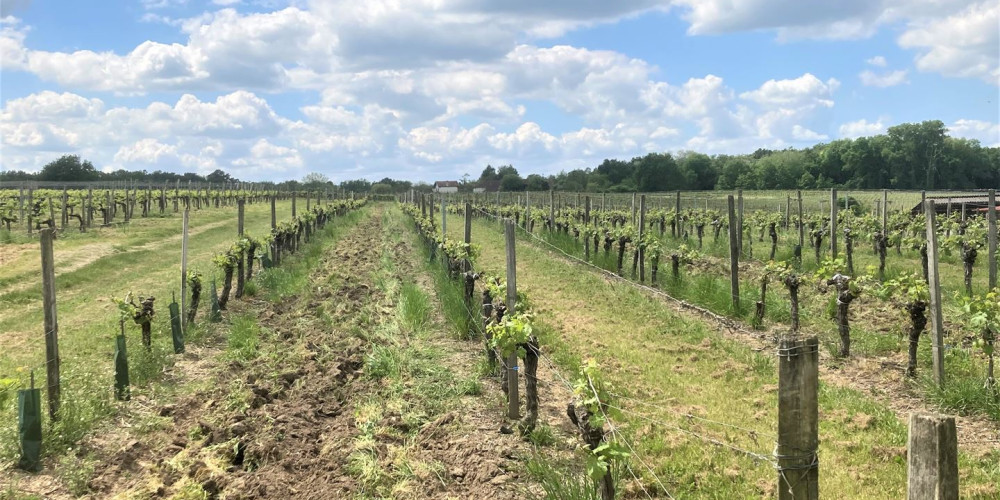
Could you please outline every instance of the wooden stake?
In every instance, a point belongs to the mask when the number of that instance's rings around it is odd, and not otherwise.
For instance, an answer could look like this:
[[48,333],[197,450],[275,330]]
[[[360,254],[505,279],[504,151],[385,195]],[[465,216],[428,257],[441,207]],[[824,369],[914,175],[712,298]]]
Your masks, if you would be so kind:
[[959,495],[958,445],[955,419],[951,417],[912,413],[910,417],[907,456],[908,487],[907,496],[909,500],[958,500]]
[[989,290],[993,290],[997,285],[997,263],[996,259],[997,241],[996,197],[996,190],[990,189],[988,196],[989,206],[987,211],[988,227],[988,252],[989,274]]
[[809,338],[784,337],[779,341],[778,434],[777,446],[775,450],[778,474],[777,482],[778,500],[818,500],[819,473],[816,453],[818,446],[818,339],[814,336]]
[[735,203],[733,195],[728,195],[727,199],[728,205],[729,231],[730,261],[731,283],[731,294],[734,311],[739,312],[740,308],[739,271],[739,250],[737,233],[737,226],[738,222],[735,211]]
[[181,283],[181,298],[180,302],[181,318],[181,326],[182,336],[187,330],[187,310],[186,305],[187,275],[187,256],[188,238],[189,216],[189,209],[185,209],[182,218],[182,228]]
[[646,223],[646,196],[641,194],[639,204],[639,229],[638,233],[639,237],[639,275],[640,283],[643,283],[645,279],[645,250],[642,244]]
[[54,230],[49,228],[40,230],[43,305],[44,317],[44,328],[46,348],[47,388],[50,418],[54,421],[58,419],[58,412],[60,405],[60,360],[58,346],[58,328],[56,298],[56,289],[54,267],[54,254],[53,250]]
[[941,304],[941,295],[939,279],[937,243],[937,234],[935,224],[935,205],[932,199],[925,203],[928,268],[928,278],[930,290],[930,302],[932,357],[935,383],[940,387],[944,385],[944,356],[943,333],[943,322]]
[[831,208],[830,214],[831,220],[830,224],[831,232],[830,236],[831,254],[833,259],[837,258],[838,251],[837,246],[838,216],[837,191],[835,188],[830,190],[831,202],[830,204]]
[[[516,305],[516,264],[515,229],[513,221],[508,220],[505,224],[505,232],[507,277],[506,282],[506,303],[507,309],[505,315],[510,316],[515,313]],[[518,364],[518,358],[516,351],[507,358],[508,407],[507,416],[514,421],[519,418]]]

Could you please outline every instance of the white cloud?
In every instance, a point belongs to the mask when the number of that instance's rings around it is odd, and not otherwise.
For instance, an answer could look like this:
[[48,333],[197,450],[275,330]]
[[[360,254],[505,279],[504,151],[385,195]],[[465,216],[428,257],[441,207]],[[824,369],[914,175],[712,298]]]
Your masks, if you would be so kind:
[[913,23],[908,28],[899,38],[900,46],[917,50],[916,65],[919,70],[941,73],[946,76],[979,78],[994,85],[1000,85],[1000,4],[993,0],[971,5],[959,12],[944,18],[929,19]]
[[880,55],[867,59],[866,62],[868,64],[877,67],[884,67],[887,65],[887,61],[885,57]]
[[884,88],[899,85],[904,83],[908,83],[907,77],[908,71],[902,70],[889,71],[881,74],[878,74],[870,70],[860,72],[859,77],[863,85]]
[[993,123],[980,120],[960,119],[948,126],[949,134],[953,136],[962,137],[979,140],[984,146],[995,147],[1000,147],[1000,123]]
[[176,159],[177,153],[177,146],[164,144],[152,138],[145,138],[127,146],[122,146],[114,156],[114,161],[120,164],[124,164],[134,168],[141,166],[159,163],[161,159],[165,159],[169,157]]
[[839,137],[844,138],[855,138],[865,136],[870,136],[885,133],[887,128],[881,119],[874,122],[869,122],[865,119],[861,119],[856,121],[845,123],[839,126],[838,133]]

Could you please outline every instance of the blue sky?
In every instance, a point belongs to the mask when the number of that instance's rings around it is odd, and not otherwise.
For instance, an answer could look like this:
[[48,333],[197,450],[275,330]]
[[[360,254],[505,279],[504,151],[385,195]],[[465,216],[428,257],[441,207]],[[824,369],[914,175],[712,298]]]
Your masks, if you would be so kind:
[[392,177],[428,181],[477,174],[487,164],[513,164],[524,173],[555,173],[564,169],[596,166],[604,158],[629,158],[653,151],[739,153],[766,148],[801,147],[842,138],[879,133],[898,123],[940,118],[953,134],[1000,146],[1000,6],[994,1],[956,0],[622,0],[489,1],[485,0],[340,1],[314,0],[146,0],[101,2],[10,0],[2,2],[0,44],[0,168],[32,171],[63,154],[78,154],[103,168],[210,172],[218,167],[246,180],[299,178],[315,170],[335,179]]

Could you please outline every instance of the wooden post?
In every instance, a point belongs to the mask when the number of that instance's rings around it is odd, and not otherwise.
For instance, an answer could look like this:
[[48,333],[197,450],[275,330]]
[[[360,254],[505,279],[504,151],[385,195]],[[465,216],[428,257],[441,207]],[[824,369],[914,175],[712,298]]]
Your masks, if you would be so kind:
[[442,235],[447,236],[447,224],[446,203],[446,199],[442,194],[441,201],[441,227]]
[[[244,274],[245,268],[245,258],[244,251],[241,250],[238,255],[237,270],[237,284],[234,296],[237,298],[242,298],[245,282],[245,278]],[[238,238],[242,239],[244,232],[245,200],[239,197],[237,200],[238,218]],[[308,240],[308,226],[307,225],[306,234]]]
[[25,202],[24,195],[24,190],[23,186],[19,188],[18,204],[19,206],[19,219],[18,219],[21,223],[25,223],[25,213],[24,206]]
[[803,206],[801,190],[797,191],[797,210],[799,222],[798,224],[799,228],[799,234],[798,243],[800,250],[804,248],[804,231],[803,210]]
[[29,235],[33,232],[32,222],[34,210],[33,195],[33,189],[29,187],[28,191],[28,195],[27,207],[28,205],[27,217],[21,220],[26,221],[27,231]]
[[778,426],[777,446],[775,450],[778,471],[777,486],[779,500],[815,500],[819,498],[818,487],[819,471],[816,453],[818,446],[818,339],[814,336],[808,338],[784,337],[779,341]]
[[291,208],[293,218],[296,217],[296,192],[292,190],[292,210]]
[[882,225],[882,233],[883,237],[887,237],[887,223],[888,201],[888,191],[884,189],[882,193],[881,213]]
[[[784,218],[784,227],[786,230],[789,228],[789,224],[791,204],[791,197],[786,195],[786,200]],[[707,205],[706,208],[707,211]]]
[[636,218],[636,193],[633,191],[631,201],[631,222],[632,226],[635,226],[637,221]]
[[681,192],[677,191],[676,195],[675,206],[675,218],[674,231],[672,231],[674,237],[682,237],[681,222]]
[[271,220],[271,228],[273,231],[276,227],[276,202],[275,197],[273,194],[270,198]]
[[187,330],[187,310],[186,306],[187,278],[187,256],[188,238],[189,216],[190,209],[186,208],[183,213],[182,219],[181,278],[181,298],[180,302],[181,318],[181,326],[182,336]]
[[549,227],[550,231],[555,231],[555,207],[554,190],[550,189],[549,198]]
[[[505,315],[509,317],[515,313],[516,305],[516,271],[515,238],[515,229],[513,221],[508,220],[505,224],[506,262],[506,291],[507,295],[506,300],[507,309]],[[507,358],[508,407],[507,416],[514,421],[519,418],[518,370],[518,358],[516,351]]]
[[646,207],[646,197],[644,194],[640,196],[639,207],[639,229],[638,233],[639,241],[639,275],[640,283],[644,283],[645,277],[645,250],[642,244],[644,233],[645,235]]
[[928,275],[930,298],[930,307],[932,354],[934,377],[936,383],[940,388],[944,383],[944,362],[943,325],[940,284],[939,279],[937,243],[937,236],[935,224],[935,205],[933,199],[925,202],[927,246]]
[[730,259],[731,285],[731,293],[734,311],[739,313],[740,309],[739,268],[739,251],[737,235],[738,234],[737,227],[738,222],[735,211],[735,204],[733,195],[728,195],[727,199],[728,205],[729,233]]
[[988,229],[988,252],[989,274],[989,290],[993,290],[997,285],[997,263],[996,258],[997,240],[996,199],[996,194],[995,190],[991,189],[988,194],[989,207],[987,211]]
[[[470,244],[471,242],[471,227],[472,219],[471,214],[472,210],[472,206],[470,202],[466,202],[465,205],[464,235],[463,243]],[[466,271],[470,270],[468,265]]]
[[40,230],[41,261],[45,343],[46,343],[46,358],[47,388],[50,418],[54,421],[58,419],[58,412],[60,405],[60,360],[58,346],[58,331],[53,243],[55,230],[48,228]]
[[741,188],[738,192],[738,228],[737,235],[738,249],[742,257],[743,254],[744,245],[743,247],[744,217],[744,209],[743,192]]
[[62,204],[60,226],[61,230],[65,232],[68,222],[67,208],[68,200],[68,196],[67,189],[65,185],[62,194]]
[[958,500],[959,495],[958,445],[955,418],[946,416],[912,413],[910,416],[907,455],[907,466],[908,478],[907,499],[912,500]]
[[830,204],[831,208],[830,215],[831,219],[830,226],[831,232],[830,236],[831,254],[833,259],[837,259],[837,245],[838,215],[837,192],[835,188],[830,190],[831,202]]

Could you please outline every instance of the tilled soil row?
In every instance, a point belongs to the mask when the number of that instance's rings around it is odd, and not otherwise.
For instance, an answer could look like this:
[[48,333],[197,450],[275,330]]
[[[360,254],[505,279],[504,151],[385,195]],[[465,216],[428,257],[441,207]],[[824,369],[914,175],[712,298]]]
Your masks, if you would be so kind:
[[[378,340],[370,333],[396,317],[398,296],[387,296],[379,263],[388,255],[395,265],[391,278],[398,284],[415,282],[439,306],[412,244],[414,235],[397,235],[407,229],[377,205],[358,225],[325,251],[302,294],[274,303],[252,298],[233,304],[230,319],[243,315],[255,316],[260,328],[259,352],[247,362],[222,351],[191,353],[174,368],[180,383],[204,387],[169,404],[140,401],[149,415],[164,422],[162,430],[138,433],[120,428],[85,445],[79,453],[90,453],[99,463],[88,485],[94,498],[145,496],[166,497],[208,494],[209,498],[289,498],[314,499],[349,498],[373,494],[370,479],[357,469],[358,449],[368,453],[384,474],[407,476],[389,494],[396,498],[521,498],[543,494],[523,473],[522,461],[532,455],[532,446],[517,435],[502,434],[503,405],[496,382],[483,380],[483,395],[450,395],[441,409],[430,410],[417,428],[403,421],[395,409],[386,408],[374,431],[364,429],[363,406],[392,400],[386,381],[364,375],[365,362]],[[442,354],[439,363],[456,379],[475,378],[473,366],[482,342],[459,342],[448,333],[440,307],[433,307],[430,330],[417,339],[405,333],[391,342],[404,351],[412,341]],[[424,470],[399,471],[400,456],[431,467]],[[556,428],[562,427],[551,406],[542,418]],[[418,373],[402,381],[405,386],[429,383]],[[546,453],[570,454],[573,447],[562,444]],[[407,394],[408,403],[423,408],[418,396]],[[69,497],[64,490],[46,497]]]
[[[101,498],[145,490],[163,498],[200,487],[209,497],[244,498],[334,498],[352,489],[352,479],[342,472],[346,453],[344,446],[354,432],[350,411],[344,412],[346,400],[356,391],[363,389],[364,381],[360,376],[364,353],[363,342],[343,330],[360,321],[359,313],[367,302],[378,300],[377,291],[365,283],[379,258],[378,247],[371,239],[380,233],[381,218],[375,212],[337,242],[310,277],[309,291],[277,303],[250,298],[232,306],[231,314],[257,314],[261,330],[260,356],[247,362],[233,361],[214,370],[211,387],[158,408],[159,416],[173,419],[169,432],[148,434],[129,442],[102,462],[89,487]],[[330,326],[327,311],[336,311],[338,323]]]

